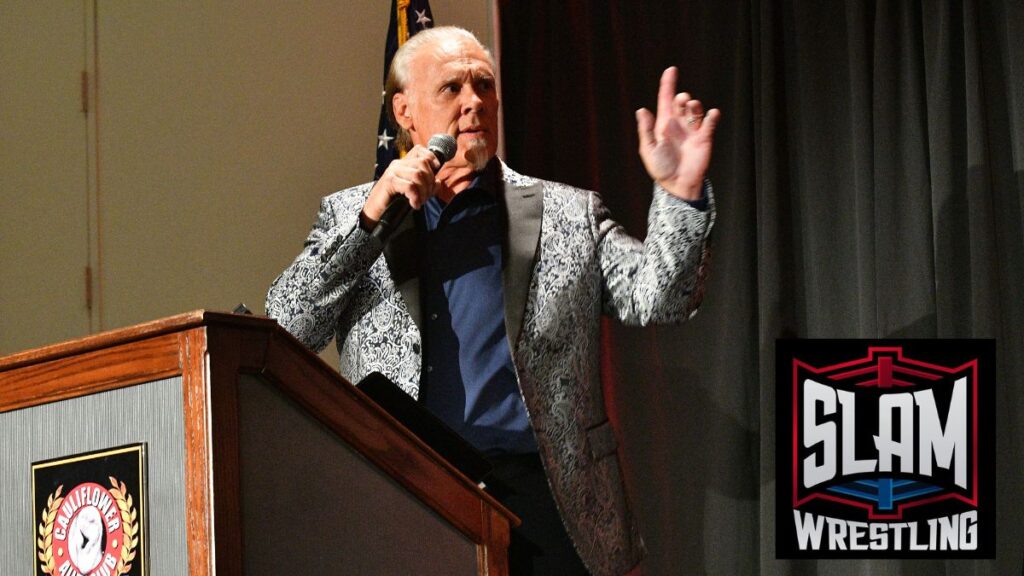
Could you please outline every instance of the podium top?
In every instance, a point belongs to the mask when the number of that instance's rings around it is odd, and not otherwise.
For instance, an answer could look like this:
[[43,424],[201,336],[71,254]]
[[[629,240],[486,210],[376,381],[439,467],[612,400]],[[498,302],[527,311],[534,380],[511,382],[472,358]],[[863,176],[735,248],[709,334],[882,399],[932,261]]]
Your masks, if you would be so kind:
[[278,324],[270,318],[203,310],[196,310],[128,327],[120,328],[19,352],[0,358],[0,379],[2,372],[30,364],[50,361],[91,351],[202,326],[218,325],[254,328],[274,329]]

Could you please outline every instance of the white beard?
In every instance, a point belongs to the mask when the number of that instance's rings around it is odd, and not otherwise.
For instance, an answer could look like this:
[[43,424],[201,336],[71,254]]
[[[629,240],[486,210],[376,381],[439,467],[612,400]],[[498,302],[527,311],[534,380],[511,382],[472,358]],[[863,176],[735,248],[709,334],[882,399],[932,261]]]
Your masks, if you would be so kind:
[[469,141],[466,148],[465,157],[475,171],[479,171],[483,169],[492,158],[488,153],[488,142],[483,138],[477,138]]

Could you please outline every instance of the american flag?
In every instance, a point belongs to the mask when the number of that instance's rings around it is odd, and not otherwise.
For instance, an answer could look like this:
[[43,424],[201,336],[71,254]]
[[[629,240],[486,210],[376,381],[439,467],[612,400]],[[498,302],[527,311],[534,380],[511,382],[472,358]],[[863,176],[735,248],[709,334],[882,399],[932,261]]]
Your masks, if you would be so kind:
[[378,180],[390,162],[404,154],[405,150],[399,150],[395,142],[395,131],[388,121],[385,107],[391,104],[384,101],[384,89],[392,60],[398,48],[417,32],[433,26],[433,15],[427,0],[392,0],[390,21],[386,41],[381,96],[381,104],[377,134],[376,162],[374,170],[374,179]]

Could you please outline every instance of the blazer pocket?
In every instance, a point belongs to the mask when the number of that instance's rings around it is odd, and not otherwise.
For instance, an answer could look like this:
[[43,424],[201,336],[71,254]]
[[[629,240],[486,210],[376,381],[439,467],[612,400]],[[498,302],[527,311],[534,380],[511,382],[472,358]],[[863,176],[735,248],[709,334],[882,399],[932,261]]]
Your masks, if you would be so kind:
[[607,456],[615,453],[617,449],[617,441],[611,424],[609,420],[604,421],[592,427],[588,428],[586,432],[587,444],[587,450],[592,461],[596,461]]

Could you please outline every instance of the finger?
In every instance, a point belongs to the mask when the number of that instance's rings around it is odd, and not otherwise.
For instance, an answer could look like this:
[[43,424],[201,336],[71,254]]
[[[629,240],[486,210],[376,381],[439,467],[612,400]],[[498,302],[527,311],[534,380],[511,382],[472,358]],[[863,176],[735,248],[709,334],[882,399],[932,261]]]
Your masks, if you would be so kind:
[[420,195],[414,192],[411,192],[405,195],[409,202],[411,208],[415,210],[419,210],[423,205],[426,201]]
[[423,147],[418,155],[418,157],[422,163],[423,168],[434,174],[438,172],[442,165],[436,154],[432,151]]
[[700,132],[710,137],[714,132],[721,118],[721,112],[717,109],[710,109],[705,115],[704,120],[700,128]]
[[674,99],[674,111],[676,116],[681,116],[685,115],[687,103],[690,101],[690,96],[688,92],[683,92],[676,95]]
[[[403,163],[395,168],[394,175],[398,178],[415,186],[428,190],[432,188],[435,178],[435,173],[428,158],[422,157],[411,157],[408,155],[403,159]],[[432,153],[428,152],[435,163],[436,159]]]
[[686,102],[686,111],[689,116],[696,117],[702,117],[704,112],[703,107],[700,101],[695,99],[691,99]]
[[422,148],[418,149],[411,149],[402,160],[401,166],[397,169],[396,173],[401,174],[407,179],[429,188],[433,185],[434,176],[440,167],[440,164],[433,152]]
[[427,168],[439,168],[440,164],[437,160],[436,154],[427,148],[417,145],[412,148],[406,155],[406,159],[409,159],[410,162],[415,162],[420,164]]
[[676,82],[678,74],[678,69],[673,66],[666,69],[663,73],[660,80],[657,105],[657,115],[659,119],[669,117],[672,113],[672,105],[674,98]]
[[653,130],[654,126],[654,118],[651,112],[645,108],[641,108],[636,111],[636,118],[639,142],[641,149],[648,147],[655,147],[656,141]]
[[428,189],[429,187],[426,177],[419,171],[405,172],[397,173],[393,187],[396,193],[408,196],[411,193],[416,194],[417,196],[421,195],[420,190]]
[[437,164],[437,160],[433,153],[428,152],[429,157],[419,158],[411,168],[416,174],[419,182],[426,184],[432,182],[435,174],[434,165]]
[[408,199],[410,206],[414,209],[418,209],[425,203],[427,196],[426,188],[420,183],[416,181],[407,179],[401,176],[396,176],[394,183],[393,190],[399,195],[403,196]]
[[435,177],[432,168],[419,166],[406,177],[413,184],[413,191],[418,197],[421,203],[425,202],[427,198],[431,195],[434,187]]

